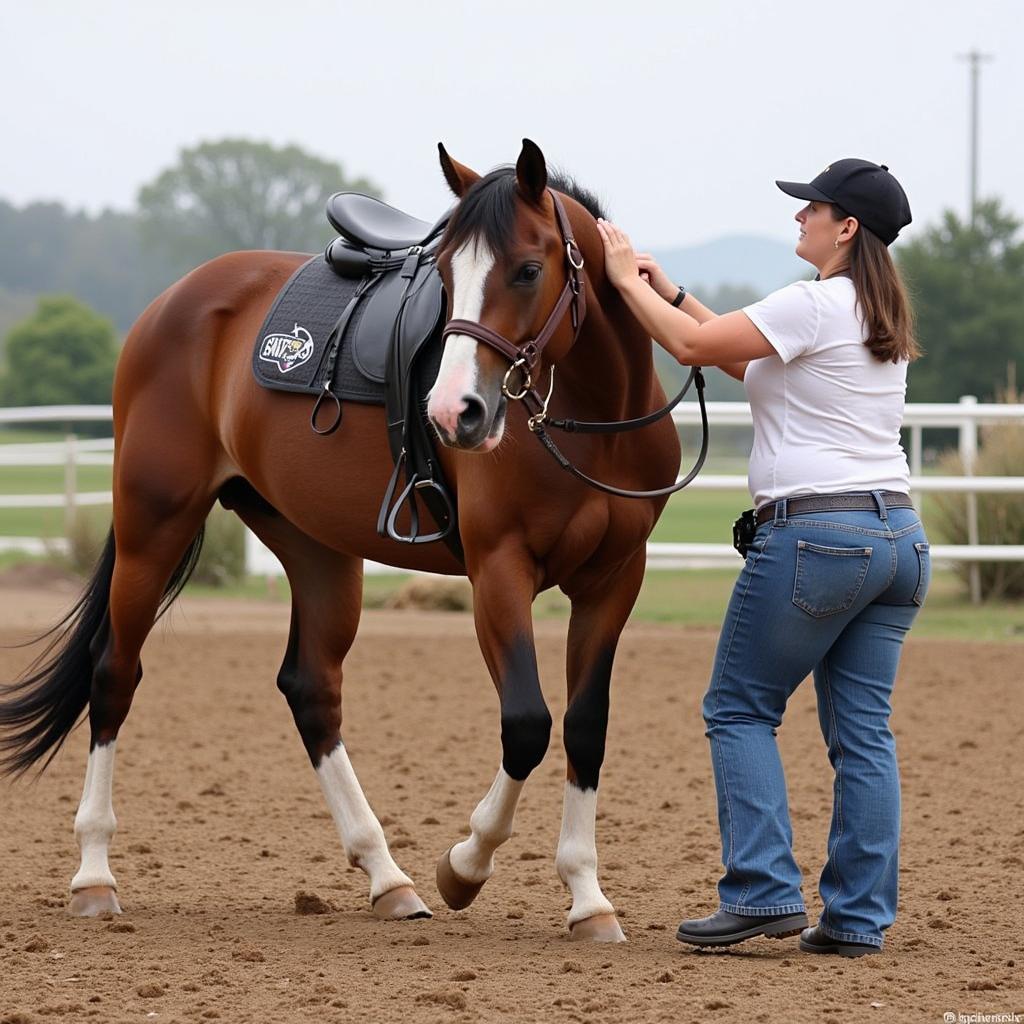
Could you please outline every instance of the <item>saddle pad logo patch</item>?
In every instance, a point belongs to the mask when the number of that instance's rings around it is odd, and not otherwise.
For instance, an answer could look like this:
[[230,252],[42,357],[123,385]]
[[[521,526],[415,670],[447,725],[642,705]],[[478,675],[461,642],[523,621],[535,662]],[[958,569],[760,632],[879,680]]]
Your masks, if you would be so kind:
[[307,330],[296,323],[292,334],[273,333],[264,337],[260,345],[259,359],[276,365],[280,372],[286,373],[308,362],[314,351],[314,345],[311,335]]

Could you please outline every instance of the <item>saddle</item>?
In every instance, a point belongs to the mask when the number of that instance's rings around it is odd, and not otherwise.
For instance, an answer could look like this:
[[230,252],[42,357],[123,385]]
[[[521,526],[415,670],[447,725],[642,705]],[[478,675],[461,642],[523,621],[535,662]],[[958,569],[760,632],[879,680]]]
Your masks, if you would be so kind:
[[[377,534],[414,545],[442,539],[460,561],[464,561],[455,508],[434,449],[435,437],[422,411],[424,398],[437,375],[443,343],[441,337],[446,304],[443,286],[435,264],[436,248],[449,213],[431,225],[374,198],[358,193],[334,193],[327,202],[327,219],[339,233],[321,256],[300,267],[276,298],[260,332],[253,358],[254,375],[262,386],[317,395],[311,414],[311,428],[320,435],[334,432],[342,422],[342,399],[383,404],[394,468],[382,501],[377,523]],[[417,495],[429,509],[439,529],[421,533]],[[400,532],[397,516],[408,505],[408,532]]]

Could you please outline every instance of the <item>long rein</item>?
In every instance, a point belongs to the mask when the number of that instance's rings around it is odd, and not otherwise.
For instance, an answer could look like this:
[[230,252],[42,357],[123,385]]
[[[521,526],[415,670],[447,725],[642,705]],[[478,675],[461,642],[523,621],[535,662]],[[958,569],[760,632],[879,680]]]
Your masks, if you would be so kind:
[[[508,400],[521,401],[530,413],[528,427],[564,470],[591,487],[619,497],[647,499],[669,495],[683,489],[698,475],[706,459],[709,442],[709,428],[704,393],[705,383],[701,368],[693,365],[681,391],[662,408],[640,417],[617,421],[600,422],[550,418],[546,410],[554,389],[554,366],[550,366],[550,381],[547,395],[542,400],[534,385],[532,375],[548,342],[568,309],[576,341],[586,312],[585,278],[582,274],[584,259],[574,239],[568,218],[558,194],[549,188],[568,262],[568,280],[542,328],[535,338],[518,345],[478,322],[461,319],[450,320],[443,329],[442,338],[454,333],[468,335],[496,350],[512,361],[502,383],[502,392]],[[617,433],[641,428],[655,422],[670,412],[683,398],[691,386],[695,384],[702,425],[701,449],[691,470],[675,484],[652,490],[636,491],[617,487],[592,478],[577,467],[561,452],[545,428],[550,427],[572,433]],[[511,389],[510,378],[517,369],[524,375],[518,390]]]

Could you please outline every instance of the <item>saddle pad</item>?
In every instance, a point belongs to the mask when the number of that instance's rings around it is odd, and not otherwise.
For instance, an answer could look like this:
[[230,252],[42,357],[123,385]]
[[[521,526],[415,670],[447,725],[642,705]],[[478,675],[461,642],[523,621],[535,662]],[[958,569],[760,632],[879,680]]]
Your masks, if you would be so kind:
[[[315,256],[300,267],[285,284],[275,299],[257,336],[252,359],[253,372],[258,384],[271,389],[307,393],[319,393],[323,387],[329,338],[336,323],[359,286],[359,281],[339,277],[321,256]],[[348,342],[366,304],[361,302],[347,328],[335,369],[332,391],[342,400],[384,405],[385,389],[383,382],[368,379],[362,374],[352,358],[352,345]]]

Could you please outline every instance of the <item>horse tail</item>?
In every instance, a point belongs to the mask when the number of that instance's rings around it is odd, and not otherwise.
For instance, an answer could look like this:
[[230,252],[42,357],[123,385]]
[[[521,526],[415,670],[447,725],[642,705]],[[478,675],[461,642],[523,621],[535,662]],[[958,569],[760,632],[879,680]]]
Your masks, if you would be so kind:
[[[45,757],[40,773],[48,766],[67,738],[83,717],[90,700],[94,662],[106,637],[110,594],[115,561],[115,541],[112,527],[83,593],[75,604],[55,626],[20,646],[28,646],[50,637],[49,643],[18,680],[11,684],[0,684],[0,774],[19,776]],[[182,590],[197,565],[205,531],[201,528],[189,546],[166,586],[156,618],[162,616]]]

